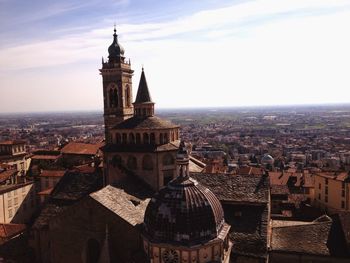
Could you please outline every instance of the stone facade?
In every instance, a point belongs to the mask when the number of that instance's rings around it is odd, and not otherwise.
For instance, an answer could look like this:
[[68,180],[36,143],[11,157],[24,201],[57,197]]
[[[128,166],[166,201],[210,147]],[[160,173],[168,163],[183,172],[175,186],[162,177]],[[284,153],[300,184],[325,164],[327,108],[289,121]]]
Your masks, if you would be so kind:
[[109,210],[102,206],[90,197],[89,197],[75,205],[50,222],[51,255],[51,263],[59,263],[74,262],[79,263],[98,262],[93,260],[94,256],[98,255],[97,258],[100,258],[103,247],[106,237],[106,230],[109,234],[109,238],[108,242],[113,245],[109,250],[111,262],[129,262],[133,252],[137,251],[141,243],[138,227],[133,226]]
[[105,185],[110,184],[115,184],[122,178],[131,174],[137,176],[155,190],[159,189],[172,179],[174,178],[174,173],[175,165],[174,161],[179,143],[179,126],[175,125],[170,122],[154,116],[154,103],[151,98],[143,68],[140,80],[137,94],[135,102],[131,104],[132,94],[132,79],[133,71],[129,62],[125,62],[124,52],[117,40],[117,36],[115,32],[113,43],[108,50],[109,54],[108,62],[104,62],[100,71],[103,78],[104,106],[105,129],[106,137],[106,146],[103,148],[105,168],[104,166]]
[[115,46],[119,45],[116,32],[115,30],[113,42],[109,49],[110,54],[108,62],[102,61],[102,69],[99,69],[103,79],[104,116],[105,124],[105,135],[107,143],[111,141],[110,131],[113,126],[126,119],[132,117],[133,113],[132,96],[132,81],[133,71],[131,68],[130,62],[126,62],[123,54],[115,53],[111,54],[110,49]]

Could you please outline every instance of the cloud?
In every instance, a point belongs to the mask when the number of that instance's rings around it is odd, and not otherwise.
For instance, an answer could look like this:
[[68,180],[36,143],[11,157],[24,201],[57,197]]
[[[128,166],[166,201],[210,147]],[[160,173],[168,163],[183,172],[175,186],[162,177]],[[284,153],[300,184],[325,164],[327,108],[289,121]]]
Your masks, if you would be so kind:
[[[126,49],[126,55],[131,56],[136,78],[134,88],[135,95],[141,63],[145,64],[147,76],[152,94],[158,106],[166,107],[187,106],[200,106],[259,105],[301,103],[336,102],[350,101],[344,95],[350,82],[346,69],[350,67],[350,38],[347,33],[347,26],[350,22],[350,3],[346,1],[279,1],[267,0],[265,1],[250,1],[223,8],[198,12],[192,15],[160,23],[151,23],[123,24],[117,27],[121,43]],[[66,34],[54,40],[37,42],[0,49],[0,90],[7,83],[16,88],[16,78],[23,76],[23,82],[28,83],[28,87],[36,86],[36,91],[44,90],[49,77],[52,78],[51,88],[67,92],[85,93],[87,88],[96,95],[96,90],[101,91],[100,78],[97,73],[101,55],[106,55],[107,49],[112,40],[112,29],[110,25],[74,34]],[[69,104],[72,108],[101,107],[100,97],[96,98],[89,97],[90,104],[83,104],[86,96],[73,96],[78,102]],[[67,72],[63,69],[59,72],[66,77],[60,78],[60,74],[50,74],[40,83],[35,82],[35,77],[49,68],[57,68],[67,67]],[[84,77],[84,73],[79,73],[79,69],[90,74],[83,86],[76,76]],[[60,105],[52,104],[61,109],[67,101],[62,100]],[[22,72],[34,71],[30,78]],[[5,82],[5,78],[15,78],[10,81]],[[74,67],[74,73],[68,73]],[[169,91],[175,92],[169,97]],[[55,78],[60,79],[56,84]],[[46,94],[47,99],[51,94]],[[58,101],[56,96],[53,101]]]
[[[228,7],[214,10],[202,11],[190,16],[167,22],[161,23],[133,24],[125,24],[118,26],[118,32],[121,32],[122,41],[126,45],[141,41],[144,43],[148,41],[173,38],[174,41],[185,40],[192,42],[208,40],[222,41],[227,38],[234,36],[240,37],[249,31],[253,31],[255,27],[260,27],[267,23],[276,22],[275,15],[284,14],[277,19],[282,20],[290,19],[299,15],[313,14],[314,12],[328,8],[341,8],[342,11],[346,5],[349,11],[350,5],[347,1],[280,1],[268,0],[262,1],[246,2]],[[22,69],[26,68],[51,66],[69,63],[74,63],[83,60],[94,59],[105,53],[106,43],[111,42],[111,27],[109,26],[84,32],[80,32],[73,35],[66,35],[54,40],[37,42],[1,49],[0,54],[1,59],[0,68],[15,69]],[[65,7],[61,6],[54,7],[47,16],[74,8],[78,8],[81,5],[70,5]],[[253,20],[258,20],[259,22],[254,25]]]

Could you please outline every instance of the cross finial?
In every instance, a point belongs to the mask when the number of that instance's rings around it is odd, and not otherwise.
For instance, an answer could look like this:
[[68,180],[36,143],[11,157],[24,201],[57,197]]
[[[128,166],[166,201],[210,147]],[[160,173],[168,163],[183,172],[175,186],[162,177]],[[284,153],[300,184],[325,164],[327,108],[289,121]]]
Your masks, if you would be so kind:
[[114,23],[114,33],[116,33],[116,23]]
[[142,73],[144,70],[144,65],[142,63]]

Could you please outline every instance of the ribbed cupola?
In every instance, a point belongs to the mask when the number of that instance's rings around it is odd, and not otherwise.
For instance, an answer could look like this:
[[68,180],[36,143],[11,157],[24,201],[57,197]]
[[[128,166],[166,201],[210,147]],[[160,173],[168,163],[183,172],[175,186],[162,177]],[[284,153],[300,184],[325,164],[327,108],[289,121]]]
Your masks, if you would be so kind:
[[177,173],[177,177],[168,183],[168,185],[161,189],[155,194],[149,203],[145,212],[144,223],[144,234],[148,237],[150,241],[157,243],[187,246],[191,246],[200,245],[207,241],[217,238],[225,225],[223,208],[215,195],[207,188],[189,176],[188,166],[189,164],[189,155],[184,143],[182,141],[176,158]]
[[142,71],[138,89],[136,99],[134,103],[133,102],[134,108],[134,115],[138,117],[150,117],[154,116],[154,104],[156,103],[152,102],[145,75],[144,68],[142,68]]

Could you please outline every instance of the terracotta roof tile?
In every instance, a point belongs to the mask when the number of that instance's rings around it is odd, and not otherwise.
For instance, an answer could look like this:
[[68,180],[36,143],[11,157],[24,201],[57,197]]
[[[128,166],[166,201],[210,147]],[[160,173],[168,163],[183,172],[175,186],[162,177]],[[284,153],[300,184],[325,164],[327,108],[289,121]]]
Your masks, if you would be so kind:
[[123,219],[130,224],[134,226],[143,223],[145,211],[147,206],[150,199],[141,200],[133,196],[126,193],[121,189],[109,185],[104,188],[94,193],[90,194],[90,197],[111,211],[119,216]]
[[38,176],[43,177],[63,177],[66,172],[65,170],[43,170],[41,174]]
[[0,172],[0,183],[2,183],[6,181],[8,179],[13,175],[17,173],[17,170],[11,169],[12,170],[8,170]]
[[241,202],[266,204],[268,201],[269,184],[268,177],[263,177],[238,175],[220,174],[192,173],[191,172],[191,177],[197,180],[202,184],[207,187],[217,196],[220,201],[237,202]]
[[292,225],[276,227],[272,228],[271,246],[273,251],[277,251],[292,252],[309,254],[322,255],[330,255],[330,251],[327,245],[328,238],[330,233],[332,224],[332,220],[330,219],[322,222],[315,221],[311,224]]
[[30,159],[37,160],[56,160],[61,156],[57,155],[34,155],[30,157],[32,158]]
[[64,154],[69,154],[88,155],[96,155],[102,145],[100,144],[93,144],[74,142],[70,142],[61,149],[61,152]]

